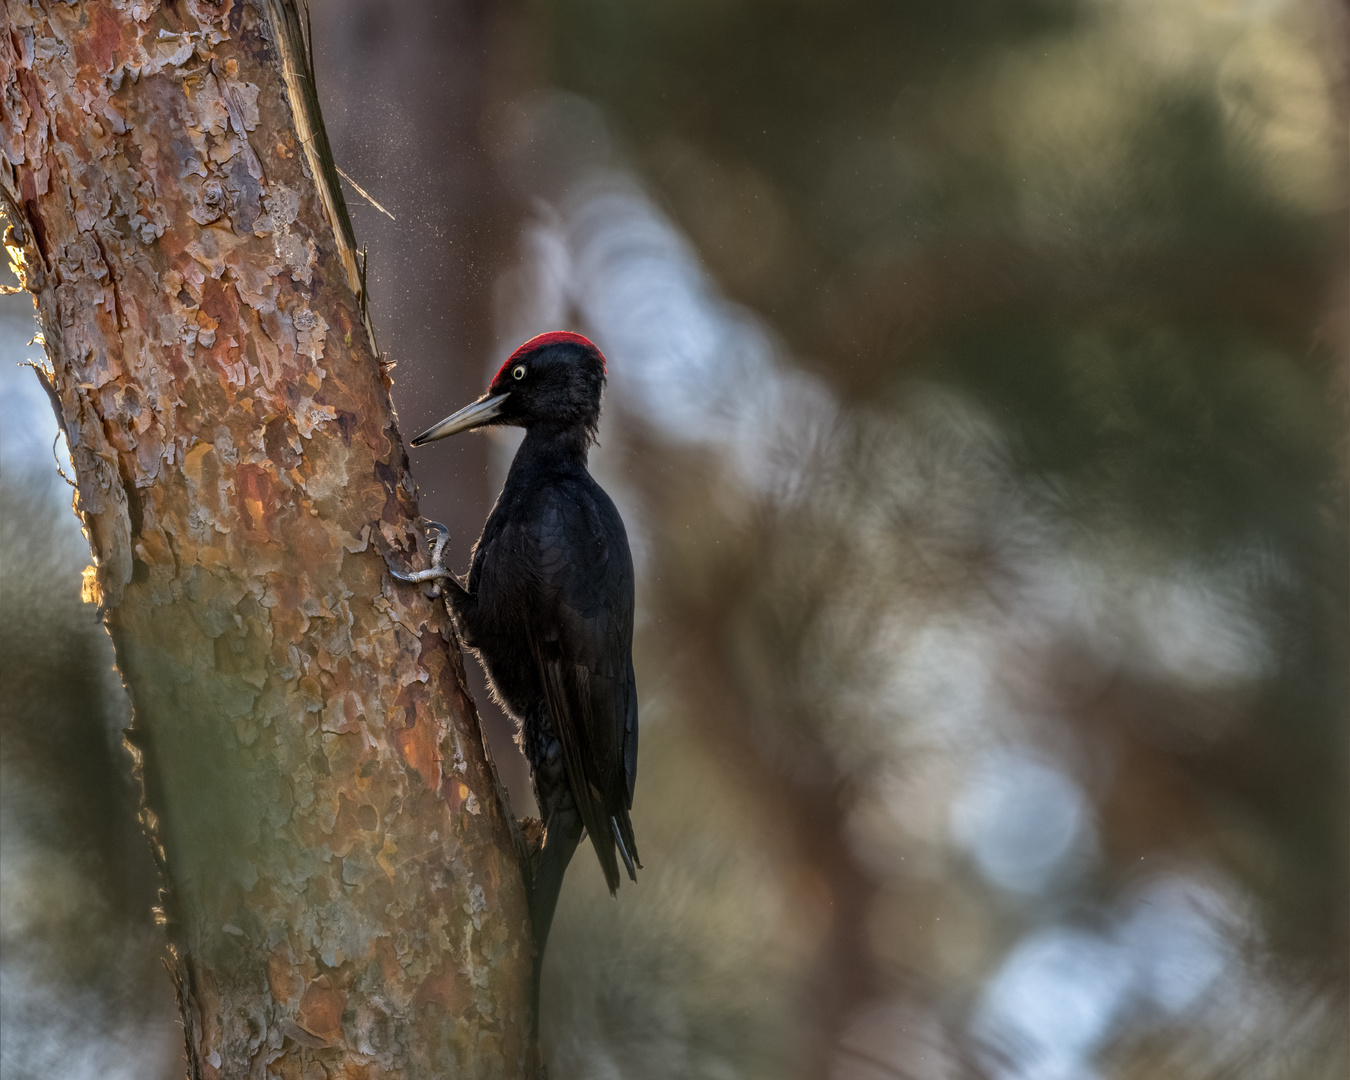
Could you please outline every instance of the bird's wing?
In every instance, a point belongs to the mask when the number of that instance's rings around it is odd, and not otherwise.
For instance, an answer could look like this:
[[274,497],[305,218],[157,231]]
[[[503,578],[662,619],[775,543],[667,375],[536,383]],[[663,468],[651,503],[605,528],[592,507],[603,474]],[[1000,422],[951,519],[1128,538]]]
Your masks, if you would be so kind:
[[633,571],[626,536],[616,510],[602,492],[571,484],[542,498],[531,532],[537,587],[536,618],[531,621],[532,645],[573,794],[612,893],[619,884],[615,842],[632,877],[636,856],[628,814],[636,763],[636,704],[631,662]]

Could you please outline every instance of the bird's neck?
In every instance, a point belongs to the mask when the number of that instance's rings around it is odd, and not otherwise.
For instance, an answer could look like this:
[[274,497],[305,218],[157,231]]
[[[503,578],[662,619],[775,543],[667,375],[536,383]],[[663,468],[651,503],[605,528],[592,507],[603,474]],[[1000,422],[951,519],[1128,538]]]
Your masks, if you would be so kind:
[[526,429],[526,435],[512,462],[510,473],[544,467],[586,470],[590,440],[586,431],[579,426],[559,427],[535,424]]

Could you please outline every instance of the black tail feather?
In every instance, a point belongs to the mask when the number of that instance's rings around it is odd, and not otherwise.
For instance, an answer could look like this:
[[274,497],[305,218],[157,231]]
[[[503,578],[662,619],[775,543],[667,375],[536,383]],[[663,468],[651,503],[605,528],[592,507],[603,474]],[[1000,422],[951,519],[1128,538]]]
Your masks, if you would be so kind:
[[622,857],[630,879],[636,883],[636,870],[643,868],[636,844],[635,837],[629,813],[622,809],[617,815],[611,816],[611,824],[618,849]]
[[629,877],[631,881],[636,882],[636,873],[633,860],[624,842],[617,819],[611,816],[611,823],[614,837]]

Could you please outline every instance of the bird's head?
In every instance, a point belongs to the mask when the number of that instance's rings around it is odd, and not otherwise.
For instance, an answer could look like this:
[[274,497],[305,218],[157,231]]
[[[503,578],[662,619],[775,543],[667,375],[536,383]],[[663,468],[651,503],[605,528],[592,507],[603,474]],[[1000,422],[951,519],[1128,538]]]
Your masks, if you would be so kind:
[[474,428],[492,425],[530,427],[545,426],[563,431],[576,430],[588,441],[593,441],[599,421],[602,392],[606,377],[605,359],[598,348],[584,336],[569,332],[549,332],[530,339],[512,353],[498,371],[483,396],[416,436],[411,443],[414,447]]

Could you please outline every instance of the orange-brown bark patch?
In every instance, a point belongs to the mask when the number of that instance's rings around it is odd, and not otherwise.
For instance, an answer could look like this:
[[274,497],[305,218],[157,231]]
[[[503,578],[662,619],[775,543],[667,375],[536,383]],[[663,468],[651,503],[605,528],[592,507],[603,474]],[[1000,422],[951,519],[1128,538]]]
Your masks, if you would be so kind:
[[94,5],[83,9],[89,23],[77,37],[75,57],[79,70],[86,71],[96,77],[112,71],[114,58],[122,41],[122,26],[109,9]]
[[268,979],[271,995],[278,1004],[286,1008],[294,998],[297,989],[298,977],[287,951],[284,947],[277,947],[268,956]]
[[400,754],[407,765],[415,771],[427,787],[434,790],[441,785],[441,765],[438,752],[439,732],[431,717],[424,710],[409,710],[410,722],[404,726],[394,726],[391,732]]
[[346,1002],[345,994],[332,986],[329,976],[321,976],[310,984],[302,996],[297,1015],[299,1023],[310,1033],[332,1041],[340,1037],[342,1033],[342,1017]]
[[444,960],[423,979],[414,996],[414,1003],[421,1008],[432,1004],[453,1018],[460,1016],[471,1006],[472,998],[465,980],[455,964],[448,960]]
[[236,506],[245,535],[249,540],[267,542],[277,538],[277,517],[281,509],[279,486],[268,470],[257,465],[240,464],[235,471],[235,492]]

